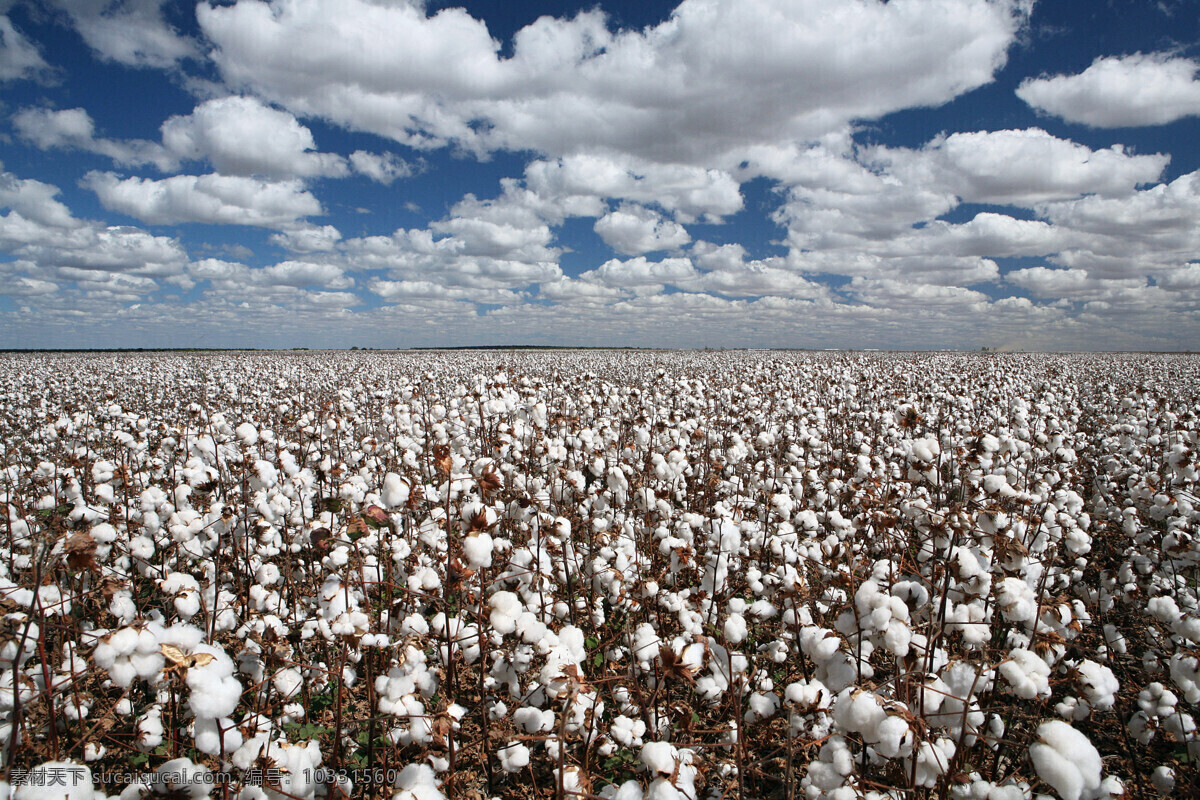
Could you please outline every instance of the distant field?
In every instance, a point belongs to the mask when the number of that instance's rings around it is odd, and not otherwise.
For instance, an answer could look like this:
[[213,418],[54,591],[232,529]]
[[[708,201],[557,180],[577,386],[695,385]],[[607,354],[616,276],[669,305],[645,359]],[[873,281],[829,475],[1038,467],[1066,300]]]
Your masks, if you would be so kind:
[[344,352],[0,355],[0,438],[6,519],[0,526],[0,760],[19,800],[49,797],[37,783],[65,775],[72,800],[139,795],[128,780],[180,784],[178,797],[300,798],[583,797],[641,799],[929,797],[1011,800],[1048,792],[1062,798],[1193,796],[1198,791],[1196,707],[1200,699],[1200,356],[604,351]]

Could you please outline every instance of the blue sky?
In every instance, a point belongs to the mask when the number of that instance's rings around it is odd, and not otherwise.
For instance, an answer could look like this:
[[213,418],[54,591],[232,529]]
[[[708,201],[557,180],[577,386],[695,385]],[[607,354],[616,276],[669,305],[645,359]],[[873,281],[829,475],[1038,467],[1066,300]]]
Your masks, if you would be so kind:
[[672,3],[473,2],[462,5],[378,0],[248,0],[192,5],[143,0],[0,0],[0,347],[396,347],[482,344],[1200,350],[1200,2],[993,0],[707,0]]

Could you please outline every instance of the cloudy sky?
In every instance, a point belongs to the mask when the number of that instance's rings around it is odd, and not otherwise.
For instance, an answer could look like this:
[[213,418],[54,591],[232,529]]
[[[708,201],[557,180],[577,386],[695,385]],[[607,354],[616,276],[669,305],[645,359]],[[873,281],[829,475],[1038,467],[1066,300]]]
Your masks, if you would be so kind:
[[196,6],[152,0],[0,0],[0,347],[313,347],[514,344],[893,348],[1200,349],[1200,1],[891,0],[685,0],[681,3],[482,0],[457,4],[415,0],[203,0]]

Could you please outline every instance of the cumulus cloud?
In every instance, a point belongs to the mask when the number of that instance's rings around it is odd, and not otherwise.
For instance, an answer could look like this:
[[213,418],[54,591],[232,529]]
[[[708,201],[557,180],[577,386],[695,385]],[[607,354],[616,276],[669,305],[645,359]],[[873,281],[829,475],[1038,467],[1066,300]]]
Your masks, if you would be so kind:
[[678,249],[690,241],[690,236],[682,225],[666,219],[651,209],[635,204],[622,204],[619,208],[603,216],[594,224],[594,229],[604,242],[618,252],[627,255],[639,255],[653,251]]
[[271,242],[293,252],[306,253],[331,252],[342,238],[340,231],[332,225],[317,226],[313,225],[306,226],[291,229],[273,234],[268,238]]
[[12,120],[14,127],[21,138],[41,149],[77,149],[106,156],[125,166],[152,164],[161,170],[169,170],[178,167],[178,159],[159,144],[144,140],[116,140],[95,136],[95,123],[85,109],[77,108],[60,110],[41,108],[26,108],[14,115]]
[[348,173],[347,160],[338,155],[318,152],[311,131],[290,113],[269,107],[254,98],[231,96],[204,101],[187,116],[173,116],[162,124],[163,146],[178,158],[186,160],[206,160],[221,175],[256,176],[275,178],[342,176]]
[[526,166],[524,185],[543,201],[562,208],[568,215],[600,216],[608,209],[599,201],[609,198],[656,205],[673,214],[677,221],[687,224],[702,219],[713,223],[744,208],[739,183],[725,170],[674,163],[657,163],[625,155],[583,153],[550,160],[536,159]]
[[180,175],[158,180],[133,177],[123,179],[113,173],[93,171],[85,175],[82,185],[96,193],[104,207],[134,217],[150,224],[206,223],[247,225],[271,228],[289,227],[304,217],[323,214],[319,201],[298,180],[270,182],[254,178],[211,174],[202,176]]
[[85,42],[100,58],[129,66],[161,68],[171,67],[182,59],[198,57],[200,51],[195,41],[181,34],[165,20],[162,0],[50,0],[51,5],[65,14]]
[[374,181],[388,186],[396,180],[412,176],[416,170],[413,165],[391,152],[378,154],[356,149],[349,157],[349,161],[355,172],[363,175]]
[[264,269],[262,273],[268,283],[297,287],[309,287],[313,286],[331,289],[345,289],[353,286],[353,281],[346,276],[338,266],[328,263],[289,260],[278,263]]
[[1137,186],[1157,180],[1170,160],[1168,155],[1132,155],[1119,146],[1097,150],[1053,136],[1041,129],[966,132],[939,136],[918,150],[879,148],[868,156],[870,160],[885,167],[902,182],[929,187],[943,187],[966,202],[1016,205],[1030,207],[1040,203],[1077,197],[1086,194],[1117,195],[1131,193]]
[[51,72],[50,66],[43,59],[36,45],[15,28],[7,15],[0,14],[0,83],[24,79],[45,80]]
[[1017,95],[1034,109],[1077,123],[1100,128],[1133,127],[1168,124],[1184,117],[1200,115],[1200,81],[1197,76],[1200,65],[1197,61],[1164,53],[1136,54],[1098,58],[1083,72],[1076,75],[1060,75],[1024,80],[1017,89]]
[[504,58],[485,24],[458,8],[428,14],[422,4],[381,5],[361,0],[318,0],[314,2],[242,0],[233,5],[199,4],[196,18],[214,49],[211,55],[228,84],[248,89],[299,114],[320,116],[352,129],[373,132],[414,147],[439,147],[451,142],[469,150],[534,149],[554,156],[588,152],[625,153],[664,163],[698,163],[758,142],[814,138],[856,120],[876,118],[897,109],[942,103],[991,80],[1024,21],[1026,4],[1013,1],[957,0],[880,3],[858,0],[832,5],[816,0],[754,0],[750,2],[682,2],[667,21],[643,31],[611,31],[602,11],[585,12],[569,20],[543,17],[515,34],[512,58]]

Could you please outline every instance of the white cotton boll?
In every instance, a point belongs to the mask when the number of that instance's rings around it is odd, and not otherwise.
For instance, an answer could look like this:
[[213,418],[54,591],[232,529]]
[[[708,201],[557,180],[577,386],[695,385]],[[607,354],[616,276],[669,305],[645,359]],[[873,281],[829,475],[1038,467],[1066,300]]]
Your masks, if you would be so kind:
[[1160,765],[1152,773],[1151,779],[1156,789],[1160,795],[1167,796],[1174,790],[1176,783],[1175,771],[1172,767],[1165,765]]
[[530,752],[528,747],[518,742],[513,742],[497,750],[497,755],[500,760],[502,768],[505,772],[518,772],[530,763]]
[[491,610],[489,617],[489,621],[493,628],[502,634],[508,634],[516,631],[516,618],[524,608],[520,598],[513,592],[501,590],[493,593],[487,602]]
[[91,769],[85,765],[69,761],[48,761],[32,768],[18,785],[13,796],[14,800],[93,800],[98,793],[94,790]]
[[1005,619],[1010,622],[1024,622],[1032,620],[1038,609],[1037,597],[1035,591],[1023,579],[1010,577],[1003,580],[998,587],[997,600]]
[[494,540],[486,531],[467,535],[463,540],[463,549],[468,567],[476,570],[491,566]]
[[206,653],[214,656],[213,660],[203,665],[190,667],[186,674],[186,682],[191,692],[188,699],[189,707],[198,718],[220,718],[230,716],[238,706],[243,688],[234,675],[235,668],[232,661],[223,649],[210,645],[198,645],[192,653]]
[[1098,751],[1085,735],[1063,721],[1051,720],[1040,725],[1037,731],[1038,741],[1029,747],[1029,754],[1039,777],[1053,788],[1063,800],[1094,800],[1100,796],[1102,763]]
[[641,761],[652,775],[661,776],[671,776],[676,770],[676,749],[668,742],[650,742],[643,745],[639,756]]
[[1045,661],[1029,650],[1019,648],[1011,651],[1008,658],[999,666],[998,671],[1010,685],[1017,696],[1027,700],[1040,696],[1046,696],[1050,694],[1049,678],[1050,670]]
[[622,784],[609,796],[608,800],[645,800],[640,783],[635,780],[629,780]]
[[240,748],[244,740],[241,730],[235,722],[228,718],[223,718],[219,720],[210,718],[197,718],[194,723],[194,742],[197,750],[211,756],[218,756],[223,752],[227,757]]
[[933,742],[921,742],[918,753],[916,776],[916,784],[923,787],[932,788],[940,777],[946,773],[956,751],[956,746],[949,738],[941,737]]
[[723,630],[726,641],[730,644],[734,645],[739,644],[747,638],[748,632],[747,625],[744,617],[740,614],[731,614],[725,621]]
[[303,677],[301,671],[295,667],[278,670],[273,679],[273,685],[283,700],[290,700],[299,693],[303,685]]
[[613,720],[609,733],[613,740],[626,747],[641,747],[643,743],[642,739],[646,731],[646,726],[643,720],[634,720],[624,715],[619,715]]
[[1091,660],[1085,660],[1076,667],[1078,674],[1078,680],[1085,698],[1092,707],[1099,710],[1112,708],[1115,703],[1116,695],[1120,688],[1118,680],[1112,670]]
[[139,750],[146,752],[153,750],[160,745],[163,739],[164,729],[161,719],[161,707],[152,705],[138,721],[137,726],[138,733],[137,744]]
[[842,690],[834,704],[834,720],[845,731],[862,733],[868,741],[877,741],[876,730],[887,716],[876,694],[855,688]]
[[274,585],[280,581],[282,577],[281,572],[278,566],[272,563],[265,563],[258,567],[255,573],[255,580],[259,585],[266,586],[270,586]]
[[440,789],[436,775],[432,767],[426,764],[409,764],[397,776],[395,787],[398,791],[392,795],[392,800],[444,800],[444,796]]
[[383,489],[380,496],[384,506],[390,509],[402,506],[408,501],[411,487],[409,483],[395,473],[389,472],[384,477]]
[[208,796],[214,785],[214,778],[211,771],[207,766],[196,764],[187,758],[181,757],[164,762],[156,771],[155,784],[163,794],[169,792],[178,797],[199,800]]
[[235,432],[238,439],[241,443],[247,446],[251,446],[257,443],[259,439],[259,434],[254,425],[249,422],[244,422],[236,428]]
[[531,707],[522,707],[513,712],[513,723],[527,734],[535,734],[549,731],[553,728],[555,716],[552,710],[543,710]]
[[747,701],[748,710],[744,713],[744,718],[747,723],[768,719],[774,716],[780,706],[780,698],[773,693],[756,692],[750,695]]
[[[897,716],[888,716],[875,727],[876,750],[879,754],[887,758],[894,758],[903,754],[902,747],[906,742],[910,729],[907,721]],[[911,740],[908,745],[904,750],[911,750]]]
[[278,791],[268,785],[264,785],[267,796],[271,800],[313,800],[319,785],[317,781],[319,775],[316,769],[322,761],[319,743],[314,740],[302,744],[276,740],[265,747],[263,755],[267,762],[277,767],[281,774]]
[[420,637],[429,633],[429,624],[425,617],[419,614],[414,613],[404,618],[400,624],[401,632],[406,635],[416,636]]

